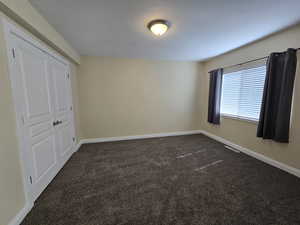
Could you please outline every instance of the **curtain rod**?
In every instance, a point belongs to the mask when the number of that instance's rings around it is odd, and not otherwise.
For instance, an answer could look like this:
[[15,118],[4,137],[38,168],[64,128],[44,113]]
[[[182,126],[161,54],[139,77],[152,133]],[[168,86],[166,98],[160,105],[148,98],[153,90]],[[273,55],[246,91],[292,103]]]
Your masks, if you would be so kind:
[[[255,59],[240,63],[232,65],[230,65],[222,68],[225,69],[230,68],[235,66],[239,66],[249,63],[265,59],[266,59],[270,56],[267,56],[263,57]],[[300,48],[295,49],[298,51],[299,49],[300,51]]]

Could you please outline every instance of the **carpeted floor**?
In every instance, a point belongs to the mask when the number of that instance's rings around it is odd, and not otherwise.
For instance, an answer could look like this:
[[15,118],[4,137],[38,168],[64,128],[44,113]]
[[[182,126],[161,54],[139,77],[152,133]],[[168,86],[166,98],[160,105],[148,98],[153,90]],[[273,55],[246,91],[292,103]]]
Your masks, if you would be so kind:
[[21,225],[148,225],[212,225],[216,224],[237,225],[265,225],[270,224],[287,225],[300,224],[300,179],[245,155],[233,152],[224,148],[222,144],[201,135],[169,137],[84,145],[69,161],[36,202],[34,207],[25,219]]

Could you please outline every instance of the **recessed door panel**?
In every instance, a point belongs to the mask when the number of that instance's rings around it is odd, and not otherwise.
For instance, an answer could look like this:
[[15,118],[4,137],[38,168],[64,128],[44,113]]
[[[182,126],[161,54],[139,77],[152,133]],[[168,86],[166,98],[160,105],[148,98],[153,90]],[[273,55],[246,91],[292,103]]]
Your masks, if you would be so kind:
[[63,125],[62,126],[59,130],[59,134],[61,146],[60,150],[61,156],[63,156],[69,152],[71,150],[72,146],[72,134],[71,127],[69,123]]
[[69,109],[70,104],[69,100],[68,73],[67,67],[61,63],[57,61],[53,61],[51,64],[51,73],[53,77],[55,92],[55,110],[57,114],[59,114],[66,113]]
[[21,67],[24,91],[24,95],[26,104],[26,115],[29,120],[39,120],[46,116],[50,116],[51,112],[51,108],[49,88],[49,78],[47,72],[47,59],[43,55],[43,53],[39,51],[28,44],[24,43],[24,45],[19,45],[19,56]]
[[46,175],[49,170],[54,167],[57,162],[56,161],[55,148],[54,135],[49,136],[47,135],[41,140],[33,145],[32,146],[32,150],[34,161],[34,166],[35,172],[36,182],[39,182]]
[[55,128],[57,132],[58,148],[57,146],[60,157],[59,156],[60,163],[64,164],[69,158],[73,152],[74,141],[73,140],[74,135],[73,124],[73,115],[71,97],[71,91],[70,80],[68,72],[68,67],[59,61],[52,59],[50,65],[50,73],[53,80],[55,100],[54,105],[55,105],[54,112],[56,120],[60,124]]

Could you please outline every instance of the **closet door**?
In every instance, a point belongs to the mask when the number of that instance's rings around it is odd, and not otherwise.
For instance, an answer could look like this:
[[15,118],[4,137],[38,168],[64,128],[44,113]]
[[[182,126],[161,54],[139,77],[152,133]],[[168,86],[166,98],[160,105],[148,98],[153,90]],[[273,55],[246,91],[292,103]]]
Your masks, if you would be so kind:
[[15,74],[15,90],[18,94],[18,99],[19,109],[22,115],[22,137],[24,145],[22,148],[26,157],[26,166],[29,173],[30,187],[30,194],[33,200],[35,200],[55,176],[60,168],[58,160],[58,155],[56,151],[57,141],[54,124],[55,114],[55,108],[53,98],[54,97],[49,70],[49,57],[43,51],[31,44],[17,37],[12,36],[14,45],[15,57],[15,66],[18,72]]
[[57,149],[58,151],[60,164],[63,165],[69,158],[73,152],[75,140],[73,122],[73,117],[71,93],[71,89],[69,73],[69,67],[61,62],[53,58],[51,58],[49,63],[50,75],[52,79],[54,91],[54,114],[55,120],[57,124],[55,127],[57,140]]

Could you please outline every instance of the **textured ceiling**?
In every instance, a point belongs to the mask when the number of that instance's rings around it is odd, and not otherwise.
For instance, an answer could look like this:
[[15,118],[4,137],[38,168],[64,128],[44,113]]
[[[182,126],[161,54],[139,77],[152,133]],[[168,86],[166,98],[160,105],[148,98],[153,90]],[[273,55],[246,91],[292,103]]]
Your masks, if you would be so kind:
[[[223,53],[251,42],[296,23],[300,22],[300,0],[180,0],[29,0],[63,36],[83,55],[141,58],[154,59],[185,60],[203,60]],[[151,19],[169,19],[173,25],[165,36],[156,37],[147,30],[146,25]]]

